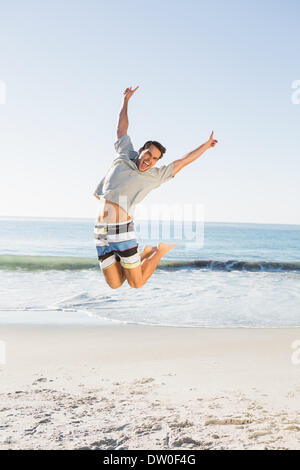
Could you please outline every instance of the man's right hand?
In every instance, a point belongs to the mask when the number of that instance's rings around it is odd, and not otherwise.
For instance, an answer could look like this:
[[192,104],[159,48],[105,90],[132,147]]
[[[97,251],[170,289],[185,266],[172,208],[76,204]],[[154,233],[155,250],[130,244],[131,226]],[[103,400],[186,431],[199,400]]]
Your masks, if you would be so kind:
[[126,88],[126,89],[123,94],[123,99],[128,101],[135,92],[139,87],[138,85],[133,91],[132,88],[133,87]]

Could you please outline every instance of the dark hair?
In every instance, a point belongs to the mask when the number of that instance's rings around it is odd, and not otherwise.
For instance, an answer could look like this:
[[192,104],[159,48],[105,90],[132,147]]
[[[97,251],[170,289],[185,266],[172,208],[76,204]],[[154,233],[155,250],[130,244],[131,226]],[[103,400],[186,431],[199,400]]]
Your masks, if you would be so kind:
[[156,141],[152,141],[150,140],[145,143],[141,149],[142,151],[147,149],[150,148],[151,145],[153,145],[159,149],[161,153],[161,156],[158,158],[160,159],[166,151],[166,149],[163,145]]

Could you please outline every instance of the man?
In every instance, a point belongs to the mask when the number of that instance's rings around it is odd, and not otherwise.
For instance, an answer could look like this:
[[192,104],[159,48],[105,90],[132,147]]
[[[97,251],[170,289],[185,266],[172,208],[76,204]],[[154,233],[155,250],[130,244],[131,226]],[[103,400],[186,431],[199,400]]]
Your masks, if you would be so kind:
[[111,167],[94,192],[94,196],[101,200],[101,204],[94,231],[94,235],[100,268],[106,281],[111,288],[119,288],[126,279],[131,287],[140,288],[154,272],[160,260],[168,251],[176,246],[175,244],[158,243],[157,247],[146,246],[140,255],[138,244],[135,236],[133,219],[135,207],[152,190],[173,178],[180,170],[203,154],[206,150],[217,145],[212,132],[208,141],[194,150],[186,154],[183,158],[176,160],[165,166],[155,167],[157,161],[161,159],[166,150],[158,141],[148,141],[136,152],[133,147],[130,137],[127,135],[128,125],[127,109],[129,100],[139,87],[134,88],[128,87],[123,94],[123,102],[119,117],[117,132],[117,140],[114,145],[117,155]]

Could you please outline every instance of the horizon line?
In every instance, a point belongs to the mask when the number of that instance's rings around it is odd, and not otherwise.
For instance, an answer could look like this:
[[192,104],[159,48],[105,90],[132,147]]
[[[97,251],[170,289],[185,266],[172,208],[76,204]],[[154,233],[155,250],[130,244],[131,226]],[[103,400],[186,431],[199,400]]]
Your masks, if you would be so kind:
[[[165,221],[184,222],[182,221],[195,222],[213,223],[218,224],[218,223],[231,224],[243,224],[264,225],[285,225],[300,226],[300,224],[294,223],[288,223],[266,222],[250,222],[228,221],[223,221],[201,220],[189,220],[159,219],[133,219],[137,222],[142,221]],[[47,219],[58,220],[56,219],[67,220],[96,220],[92,217],[81,217],[47,216],[1,216],[0,214],[0,219]]]

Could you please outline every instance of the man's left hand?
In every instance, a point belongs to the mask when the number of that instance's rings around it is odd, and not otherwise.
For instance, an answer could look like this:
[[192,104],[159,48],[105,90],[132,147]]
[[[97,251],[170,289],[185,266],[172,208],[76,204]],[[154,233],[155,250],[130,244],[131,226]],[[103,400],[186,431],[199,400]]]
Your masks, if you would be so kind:
[[214,132],[213,130],[207,142],[208,149],[209,148],[211,148],[215,146],[218,141],[214,139]]

